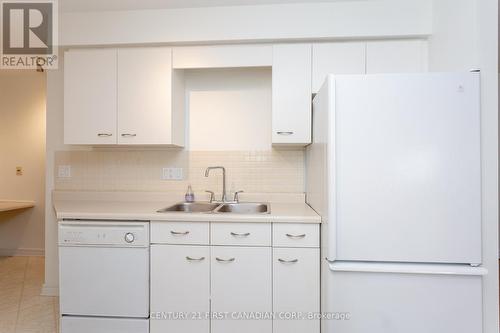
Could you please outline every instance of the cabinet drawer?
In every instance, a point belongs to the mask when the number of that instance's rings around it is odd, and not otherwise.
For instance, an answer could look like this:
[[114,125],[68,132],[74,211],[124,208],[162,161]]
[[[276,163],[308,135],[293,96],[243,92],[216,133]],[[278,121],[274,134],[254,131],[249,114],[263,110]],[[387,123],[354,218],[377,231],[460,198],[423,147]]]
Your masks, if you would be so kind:
[[271,223],[211,223],[211,245],[239,245],[262,246],[271,246]]
[[278,247],[319,247],[319,224],[305,224],[283,223],[273,223],[273,246]]
[[151,242],[159,244],[188,244],[209,245],[209,222],[151,222]]

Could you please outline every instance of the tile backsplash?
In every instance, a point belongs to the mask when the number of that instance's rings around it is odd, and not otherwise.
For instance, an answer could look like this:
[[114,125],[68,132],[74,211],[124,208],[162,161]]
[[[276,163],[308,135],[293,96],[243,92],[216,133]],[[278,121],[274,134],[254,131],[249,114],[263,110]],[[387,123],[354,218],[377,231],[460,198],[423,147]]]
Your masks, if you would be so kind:
[[[175,150],[153,151],[60,151],[56,153],[55,167],[55,190],[87,191],[147,191],[184,192],[190,183],[196,193],[200,193],[206,190],[214,190],[219,196],[222,190],[222,179],[221,171],[217,170],[212,171],[208,178],[204,177],[205,167],[222,165],[226,168],[227,190],[232,193],[237,190],[243,190],[248,193],[304,193],[304,163],[305,153],[303,149],[289,150],[281,150],[274,149],[267,151],[195,151]],[[161,180],[162,170],[166,167],[183,168],[184,180]],[[71,178],[58,178],[57,170],[60,165],[71,165]]]

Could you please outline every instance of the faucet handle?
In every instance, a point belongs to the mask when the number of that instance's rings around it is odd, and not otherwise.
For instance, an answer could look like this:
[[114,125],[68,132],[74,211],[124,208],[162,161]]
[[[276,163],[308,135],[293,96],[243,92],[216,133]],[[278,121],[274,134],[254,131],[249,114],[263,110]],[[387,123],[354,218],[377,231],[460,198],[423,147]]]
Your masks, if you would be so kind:
[[237,190],[234,194],[234,196],[233,201],[238,203],[239,201],[239,194],[245,192],[242,190],[238,191]]
[[209,190],[206,190],[204,191],[210,194],[210,198],[209,202],[211,203],[213,202],[215,197],[215,193],[214,192]]

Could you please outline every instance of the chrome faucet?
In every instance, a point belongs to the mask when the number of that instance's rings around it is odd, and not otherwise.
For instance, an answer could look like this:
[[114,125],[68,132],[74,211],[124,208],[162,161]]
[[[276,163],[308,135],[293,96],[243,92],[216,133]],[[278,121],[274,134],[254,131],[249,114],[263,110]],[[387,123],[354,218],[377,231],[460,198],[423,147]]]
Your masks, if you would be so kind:
[[220,169],[222,170],[223,178],[223,189],[221,201],[224,202],[228,201],[226,200],[226,172],[224,167],[222,166],[215,166],[211,167],[208,167],[205,172],[205,177],[208,177],[210,172],[210,170],[216,169]]

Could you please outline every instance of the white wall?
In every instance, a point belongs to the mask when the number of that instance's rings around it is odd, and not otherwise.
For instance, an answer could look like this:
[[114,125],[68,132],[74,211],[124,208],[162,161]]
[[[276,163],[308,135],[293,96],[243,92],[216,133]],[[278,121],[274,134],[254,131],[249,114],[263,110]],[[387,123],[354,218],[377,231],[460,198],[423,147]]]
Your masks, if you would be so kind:
[[460,71],[467,70],[478,67],[478,20],[476,0],[434,0],[433,33],[429,40],[429,71]]
[[483,263],[489,272],[483,281],[484,285],[483,292],[483,301],[485,306],[484,319],[484,332],[498,332],[499,326],[499,312],[498,237],[498,211],[499,207],[498,184],[498,49],[498,0],[477,0],[477,31],[476,36],[478,53],[477,57],[478,65],[482,72],[481,116],[482,166],[482,177],[483,199],[482,207],[483,229]]
[[431,34],[432,22],[432,0],[405,0],[345,1],[330,3],[313,3],[270,5],[176,9],[157,10],[61,13],[60,18],[60,45],[68,46],[77,45],[99,45],[122,44],[210,42],[219,41],[248,41],[265,40],[338,38],[390,37],[425,36]]
[[200,70],[187,70],[185,75],[186,81],[187,107],[189,118],[188,135],[188,149],[193,151],[228,150],[238,151],[253,150],[271,150],[271,123],[272,119],[271,108],[271,89],[272,81],[271,68],[264,68]]
[[482,184],[483,266],[489,270],[483,281],[484,332],[498,332],[498,297],[499,293],[498,286],[498,0],[434,0],[434,22],[433,33],[429,45],[429,66],[431,71],[466,71],[472,68],[481,68],[481,126],[482,156]]
[[[20,211],[0,213],[0,255],[42,255],[44,251],[44,211],[45,207],[44,198],[45,184],[44,179],[45,171],[45,74],[24,70],[15,71],[5,70],[0,70],[0,200],[32,200],[36,202],[35,208]],[[23,167],[23,176],[16,176],[16,166]]]
[[64,131],[63,127],[64,111],[64,80],[63,78],[64,54],[63,50],[59,50],[59,70],[47,70],[46,109],[46,167],[45,174],[46,178],[45,197],[45,282],[43,287],[42,294],[49,295],[58,295],[58,263],[57,240],[57,222],[52,201],[52,191],[54,188],[54,179],[55,171],[54,164],[56,151],[73,150],[88,150],[91,148],[83,147],[71,147],[63,144]]

